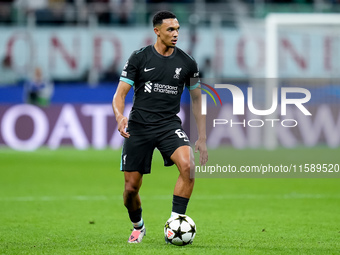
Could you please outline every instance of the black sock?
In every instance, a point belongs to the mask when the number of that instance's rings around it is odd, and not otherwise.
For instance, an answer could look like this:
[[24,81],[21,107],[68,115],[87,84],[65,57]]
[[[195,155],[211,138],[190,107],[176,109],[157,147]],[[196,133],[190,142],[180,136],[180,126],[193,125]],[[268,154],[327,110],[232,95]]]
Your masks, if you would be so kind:
[[173,194],[172,208],[172,212],[174,212],[180,214],[185,214],[186,210],[189,200],[190,199],[182,197],[174,195]]
[[129,215],[129,217],[135,229],[140,229],[142,228],[144,224],[142,220],[142,208],[140,208],[134,211],[128,211]]

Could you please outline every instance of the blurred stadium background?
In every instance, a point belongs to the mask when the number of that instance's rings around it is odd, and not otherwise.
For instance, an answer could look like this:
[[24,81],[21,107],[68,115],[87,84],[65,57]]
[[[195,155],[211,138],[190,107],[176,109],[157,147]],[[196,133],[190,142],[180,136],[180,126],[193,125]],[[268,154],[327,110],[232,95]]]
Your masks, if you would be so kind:
[[[99,1],[81,0],[19,0],[15,1],[0,1],[0,118],[1,124],[0,145],[19,150],[33,150],[45,145],[54,150],[61,145],[71,145],[80,149],[92,147],[99,149],[108,148],[120,148],[122,141],[116,130],[110,103],[119,79],[120,72],[132,51],[154,42],[155,38],[151,24],[152,15],[159,10],[167,9],[176,13],[181,24],[179,46],[193,56],[198,62],[203,78],[213,78],[230,83],[248,86],[255,78],[309,78],[302,85],[313,91],[310,106],[313,110],[313,119],[303,120],[295,132],[282,132],[277,138],[279,144],[289,148],[300,145],[315,146],[323,143],[334,148],[340,145],[339,107],[340,39],[339,24],[322,22],[324,16],[308,18],[314,20],[320,20],[320,24],[291,24],[277,27],[277,36],[268,40],[268,15],[273,13],[304,14],[326,14],[337,13],[340,9],[340,1],[323,0],[269,1],[264,0],[244,1],[239,0],[211,1],[197,0],[177,1],[103,0]],[[263,146],[263,142],[233,134],[213,141],[208,141],[209,146],[214,147],[225,144],[231,144],[239,148]],[[184,95],[182,114],[184,126],[188,126],[188,98]],[[259,86],[257,102],[266,102],[266,86]],[[276,44],[277,48],[272,55],[266,46]],[[132,96],[130,92],[127,101],[127,113],[131,106]],[[274,74],[268,71],[276,62]],[[340,20],[337,15],[332,20]]]

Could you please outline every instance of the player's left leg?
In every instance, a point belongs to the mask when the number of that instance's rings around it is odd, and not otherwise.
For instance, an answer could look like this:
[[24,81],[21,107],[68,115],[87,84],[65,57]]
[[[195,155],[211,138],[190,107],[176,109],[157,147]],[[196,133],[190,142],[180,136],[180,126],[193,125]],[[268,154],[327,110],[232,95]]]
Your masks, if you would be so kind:
[[179,214],[185,214],[187,206],[193,190],[194,184],[194,177],[190,175],[191,171],[194,171],[195,167],[193,152],[191,146],[183,145],[185,146],[178,147],[171,156],[170,159],[174,162],[177,167],[179,171],[179,176],[176,183],[174,190],[173,203],[172,211],[172,215]]

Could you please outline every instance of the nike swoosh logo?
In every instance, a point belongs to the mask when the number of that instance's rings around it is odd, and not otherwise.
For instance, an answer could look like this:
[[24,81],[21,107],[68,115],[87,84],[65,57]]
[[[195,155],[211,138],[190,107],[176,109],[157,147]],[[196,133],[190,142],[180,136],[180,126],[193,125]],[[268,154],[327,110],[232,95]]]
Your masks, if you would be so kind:
[[144,68],[144,72],[147,72],[155,69],[155,66],[154,68],[150,68],[148,69]]

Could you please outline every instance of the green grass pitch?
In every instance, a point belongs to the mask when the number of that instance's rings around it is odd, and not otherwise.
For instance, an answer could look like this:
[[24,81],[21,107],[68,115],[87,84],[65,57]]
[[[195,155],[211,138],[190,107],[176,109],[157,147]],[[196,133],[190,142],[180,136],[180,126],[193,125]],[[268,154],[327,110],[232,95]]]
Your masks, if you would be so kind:
[[[165,244],[163,234],[164,223],[170,217],[172,192],[178,174],[175,167],[163,168],[160,154],[155,152],[151,175],[144,176],[141,194],[143,206],[143,216],[147,229],[147,235],[141,244],[127,244],[131,226],[122,200],[123,184],[123,174],[119,171],[120,151],[105,150],[101,151],[90,150],[80,151],[69,148],[53,151],[43,148],[33,152],[18,152],[7,149],[0,149],[0,254],[243,254],[340,254],[340,178],[321,179],[265,178],[229,179],[225,178],[197,179],[193,195],[188,207],[187,213],[196,223],[198,232],[192,245],[181,247]],[[330,149],[320,147],[312,149],[279,149],[273,152],[258,150],[243,150],[227,149],[226,161],[243,162],[245,158],[259,162],[269,157],[279,164],[294,158],[294,163],[307,163],[306,161],[324,156],[339,162],[340,149]]]

